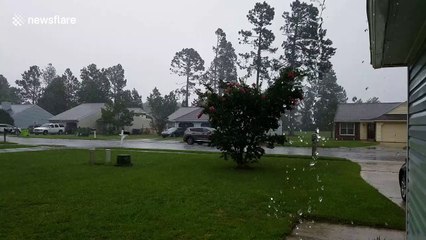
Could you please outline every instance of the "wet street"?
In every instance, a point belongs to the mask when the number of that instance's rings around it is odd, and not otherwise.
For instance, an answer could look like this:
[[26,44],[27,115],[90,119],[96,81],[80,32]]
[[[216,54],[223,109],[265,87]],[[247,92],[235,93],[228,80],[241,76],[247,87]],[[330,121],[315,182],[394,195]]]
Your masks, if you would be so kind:
[[[189,145],[182,142],[171,140],[152,140],[148,139],[132,140],[125,140],[122,146],[118,140],[78,140],[56,139],[30,138],[26,138],[8,137],[8,141],[28,145],[38,145],[61,146],[77,148],[117,148],[121,147],[126,148],[170,150],[180,150],[203,151],[218,151],[217,149],[203,145]],[[376,147],[366,148],[319,148],[318,152],[320,156],[328,156],[346,158],[358,162],[373,160],[384,161],[394,161],[403,162],[406,156],[406,151],[401,148],[388,148],[377,146]],[[267,154],[311,155],[311,148],[289,147],[277,147],[273,149],[266,149]]]

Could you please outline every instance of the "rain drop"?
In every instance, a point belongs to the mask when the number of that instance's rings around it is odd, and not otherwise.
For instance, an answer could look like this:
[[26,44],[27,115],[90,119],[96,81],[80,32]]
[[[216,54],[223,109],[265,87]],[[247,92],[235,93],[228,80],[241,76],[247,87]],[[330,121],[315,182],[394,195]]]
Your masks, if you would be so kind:
[[319,198],[319,202],[321,203],[323,199],[321,195]]

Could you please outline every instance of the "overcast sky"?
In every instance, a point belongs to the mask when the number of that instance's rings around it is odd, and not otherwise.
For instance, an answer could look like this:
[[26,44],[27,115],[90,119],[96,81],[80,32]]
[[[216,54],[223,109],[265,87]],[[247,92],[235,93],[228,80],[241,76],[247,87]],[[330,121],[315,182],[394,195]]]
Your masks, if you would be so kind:
[[[144,101],[154,87],[158,87],[163,94],[182,86],[184,80],[170,73],[170,63],[175,53],[183,48],[193,48],[198,51],[208,67],[213,57],[212,47],[215,43],[215,30],[220,26],[239,53],[246,49],[238,45],[238,30],[250,28],[246,16],[249,10],[253,8],[256,0],[171,0],[141,1],[119,0],[74,0],[70,1],[46,0],[18,1],[14,0],[0,0],[0,72],[12,83],[33,64],[44,68],[48,63],[52,63],[61,75],[66,68],[71,68],[75,76],[80,77],[80,69],[92,63],[96,64],[99,68],[112,66],[121,63],[124,67],[129,88],[136,88],[143,96]],[[333,42],[338,51],[332,59],[339,83],[346,89],[350,101],[354,95],[365,100],[376,95],[383,102],[406,101],[406,68],[393,68],[374,70],[370,65],[368,31],[365,0],[327,0],[327,8],[324,14],[328,36]],[[16,15],[21,15],[26,22],[28,17],[51,17],[55,16],[76,18],[76,23],[67,25],[30,25],[14,26],[11,19]],[[280,46],[283,38],[279,29],[283,24],[282,12],[290,9],[291,0],[271,0],[267,2],[275,8],[275,17],[272,27],[276,36],[275,46]]]

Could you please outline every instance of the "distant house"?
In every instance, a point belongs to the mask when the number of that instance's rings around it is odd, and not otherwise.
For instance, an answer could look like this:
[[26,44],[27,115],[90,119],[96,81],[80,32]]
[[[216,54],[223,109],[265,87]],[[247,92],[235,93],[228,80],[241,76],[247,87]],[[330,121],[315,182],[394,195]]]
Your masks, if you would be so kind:
[[407,143],[407,102],[403,103],[357,103],[339,104],[336,113],[334,121],[334,135],[337,140],[372,140],[380,142],[401,143]]
[[168,127],[181,127],[185,128],[190,127],[208,127],[210,126],[209,119],[208,115],[204,114],[202,114],[199,119],[198,117],[202,110],[202,108],[198,107],[182,107],[170,115],[168,117]]
[[[50,118],[49,121],[53,123],[61,123],[65,125],[67,131],[71,131],[80,128],[89,128],[101,130],[102,128],[99,122],[102,116],[102,108],[104,108],[106,104],[104,103],[86,103],[75,107],[62,113]],[[130,111],[134,111],[135,114],[132,126],[126,127],[123,129],[130,132],[134,129],[146,130],[151,128],[150,124],[151,120],[143,110],[139,108],[129,108]]]
[[15,126],[22,128],[27,128],[32,125],[46,123],[53,115],[37,105],[33,104],[28,104],[18,105],[12,104],[8,102],[2,102],[0,108],[8,112],[14,120]]

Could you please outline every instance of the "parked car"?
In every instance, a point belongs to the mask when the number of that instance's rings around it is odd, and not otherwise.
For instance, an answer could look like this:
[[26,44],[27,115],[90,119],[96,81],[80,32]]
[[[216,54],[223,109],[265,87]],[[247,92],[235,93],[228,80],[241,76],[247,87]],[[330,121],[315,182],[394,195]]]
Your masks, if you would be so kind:
[[12,125],[8,124],[0,124],[0,133],[2,133],[6,132],[10,134],[20,134],[21,130],[21,129]]
[[62,134],[65,132],[65,128],[62,124],[52,123],[46,123],[38,127],[34,128],[33,130],[34,134],[38,135],[39,134],[47,135],[48,134]]
[[188,143],[187,144],[191,145],[194,143],[202,144],[203,143],[210,143],[211,141],[210,137],[215,130],[214,128],[204,127],[188,127],[184,133],[183,140]]
[[405,201],[406,201],[407,186],[406,177],[406,163],[404,163],[401,167],[399,173],[399,181],[401,196],[404,202]]
[[180,137],[184,135],[185,130],[182,128],[173,127],[168,129],[167,129],[162,132],[161,134],[163,138],[168,137]]

